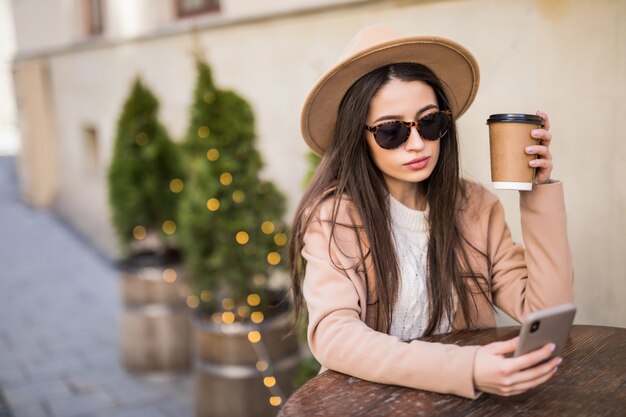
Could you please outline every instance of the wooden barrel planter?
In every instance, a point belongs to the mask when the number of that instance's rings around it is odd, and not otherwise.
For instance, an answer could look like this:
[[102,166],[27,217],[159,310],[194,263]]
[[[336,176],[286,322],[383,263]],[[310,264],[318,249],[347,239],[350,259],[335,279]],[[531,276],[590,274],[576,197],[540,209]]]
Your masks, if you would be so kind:
[[146,372],[185,371],[190,367],[191,345],[189,310],[186,305],[186,300],[189,290],[182,268],[179,263],[166,263],[156,260],[144,261],[122,266],[121,292],[122,296],[121,335],[122,360],[126,369],[133,372]]
[[[194,367],[196,382],[196,417],[259,417],[276,416],[281,405],[293,391],[292,384],[300,359],[298,342],[287,315],[283,313],[260,324],[215,324],[206,319],[195,315],[193,320],[194,330],[195,356]],[[254,343],[249,340],[249,332],[259,332],[260,342]]]

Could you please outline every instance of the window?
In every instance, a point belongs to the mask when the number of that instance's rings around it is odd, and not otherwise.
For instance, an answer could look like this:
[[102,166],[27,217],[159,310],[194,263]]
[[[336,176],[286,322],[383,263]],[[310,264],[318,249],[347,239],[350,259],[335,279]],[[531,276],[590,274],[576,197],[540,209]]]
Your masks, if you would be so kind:
[[85,174],[92,177],[98,175],[100,171],[99,139],[98,130],[94,125],[87,125],[83,127],[83,135],[85,142],[85,150],[83,164],[84,162],[84,170]]
[[220,4],[219,0],[176,0],[176,8],[178,17],[185,17],[192,16],[205,13],[216,12],[220,10]]
[[101,35],[104,31],[104,27],[103,0],[82,0],[83,4],[83,13],[85,25],[85,33],[90,36],[94,36]]

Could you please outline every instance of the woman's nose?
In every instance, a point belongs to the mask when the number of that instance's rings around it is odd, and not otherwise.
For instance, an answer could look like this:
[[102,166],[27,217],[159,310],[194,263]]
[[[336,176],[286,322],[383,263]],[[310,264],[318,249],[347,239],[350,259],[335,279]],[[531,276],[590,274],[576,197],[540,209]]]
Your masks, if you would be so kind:
[[423,149],[425,145],[424,141],[421,137],[417,128],[417,126],[412,126],[410,129],[410,133],[405,146],[406,150],[418,150],[418,151]]

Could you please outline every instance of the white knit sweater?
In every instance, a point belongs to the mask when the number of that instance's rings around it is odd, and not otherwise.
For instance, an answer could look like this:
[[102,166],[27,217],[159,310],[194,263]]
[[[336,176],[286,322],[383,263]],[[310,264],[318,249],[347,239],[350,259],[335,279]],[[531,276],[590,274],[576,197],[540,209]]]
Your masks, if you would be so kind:
[[[400,271],[400,284],[398,290],[398,296],[394,306],[390,334],[406,341],[417,338],[423,335],[429,320],[429,304],[427,284],[427,268],[428,226],[427,219],[428,211],[419,211],[407,207],[389,195],[389,202],[392,232]],[[446,320],[436,331],[436,333],[443,333],[449,331],[450,327]]]

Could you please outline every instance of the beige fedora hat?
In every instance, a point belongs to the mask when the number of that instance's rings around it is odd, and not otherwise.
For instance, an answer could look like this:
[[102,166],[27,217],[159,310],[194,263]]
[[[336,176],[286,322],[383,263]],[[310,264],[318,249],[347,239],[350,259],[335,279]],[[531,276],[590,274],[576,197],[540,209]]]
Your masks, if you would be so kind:
[[462,115],[469,107],[476,95],[479,84],[479,68],[476,59],[466,48],[454,41],[437,36],[402,36],[386,25],[380,24],[362,28],[346,47],[337,64],[323,75],[308,94],[301,113],[301,130],[307,144],[317,155],[322,155],[330,144],[341,100],[353,83],[368,73],[385,65],[396,63],[418,63],[429,67],[443,83],[455,119]]

